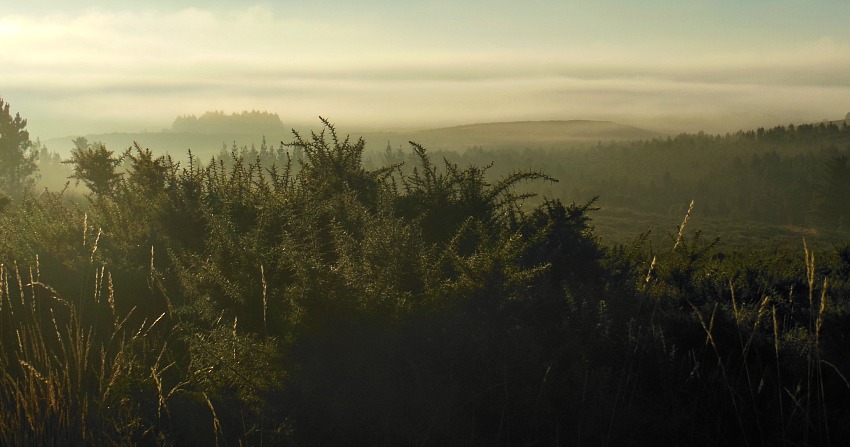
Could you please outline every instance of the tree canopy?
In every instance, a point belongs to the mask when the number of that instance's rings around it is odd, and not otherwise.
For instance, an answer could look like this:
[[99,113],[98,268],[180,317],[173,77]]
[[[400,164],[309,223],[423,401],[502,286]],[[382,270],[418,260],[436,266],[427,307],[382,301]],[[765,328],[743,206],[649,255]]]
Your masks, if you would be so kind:
[[0,97],[0,191],[13,197],[19,197],[34,184],[34,178],[37,168],[36,162],[38,154],[32,150],[32,144],[26,127],[27,121],[18,114],[12,115],[9,104]]

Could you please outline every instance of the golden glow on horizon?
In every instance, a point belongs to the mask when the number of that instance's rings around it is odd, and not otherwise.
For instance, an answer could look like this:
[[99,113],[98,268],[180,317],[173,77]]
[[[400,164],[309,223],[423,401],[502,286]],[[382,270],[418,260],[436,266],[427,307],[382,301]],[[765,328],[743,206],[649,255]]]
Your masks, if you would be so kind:
[[289,14],[265,4],[225,11],[192,7],[168,11],[87,9],[76,12],[0,15],[2,95],[29,118],[32,133],[56,136],[64,133],[130,129],[167,127],[176,115],[213,110],[268,110],[279,114],[285,121],[312,122],[320,113],[348,126],[393,127],[424,127],[496,120],[556,119],[610,119],[660,130],[693,130],[724,131],[748,126],[843,117],[850,107],[850,43],[841,35],[820,34],[790,42],[762,38],[739,42],[722,32],[712,41],[697,36],[661,41],[654,34],[641,41],[623,36],[564,30],[559,41],[533,41],[533,34],[552,37],[558,30],[550,27],[538,32],[526,17],[490,16],[486,25],[502,23],[506,31],[476,29],[473,23],[439,22],[430,36],[421,32],[428,24],[418,23],[407,33],[404,21],[372,13],[342,21],[336,17]]

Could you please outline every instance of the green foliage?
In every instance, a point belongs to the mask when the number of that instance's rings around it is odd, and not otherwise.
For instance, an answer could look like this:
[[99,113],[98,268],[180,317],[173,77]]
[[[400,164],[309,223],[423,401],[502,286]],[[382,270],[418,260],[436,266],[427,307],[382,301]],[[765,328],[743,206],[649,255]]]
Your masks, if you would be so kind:
[[720,252],[716,242],[686,228],[694,209],[671,237],[670,247],[654,247],[647,233],[627,245],[604,247],[591,224],[596,201],[567,205],[556,199],[535,200],[525,181],[538,188],[552,187],[554,179],[535,171],[511,171],[496,179],[488,162],[463,168],[445,159],[437,166],[423,147],[414,143],[410,157],[376,170],[364,168],[364,142],[339,137],[330,122],[322,120],[323,130],[277,149],[233,150],[203,164],[190,154],[185,166],[137,145],[118,157],[102,146],[80,141],[72,161],[77,179],[86,183],[98,197],[84,206],[67,203],[61,194],[48,192],[10,205],[0,216],[0,360],[6,374],[0,378],[0,431],[4,443],[272,445],[309,444],[474,444],[487,445],[593,443],[626,444],[774,443],[823,444],[845,437],[850,385],[846,383],[850,250],[839,246],[815,265],[810,255]]
[[79,183],[80,181],[99,198],[112,194],[122,175],[116,170],[122,161],[122,157],[114,157],[114,151],[109,150],[101,143],[89,143],[83,136],[74,140],[75,147],[71,150],[71,158],[66,163],[72,164],[74,169],[72,177]]
[[9,104],[0,97],[0,191],[13,198],[20,198],[31,188],[35,181],[34,176],[37,170],[37,164],[38,152],[32,149],[32,143],[29,137],[29,133],[26,129],[27,120],[22,118],[19,113],[12,116]]

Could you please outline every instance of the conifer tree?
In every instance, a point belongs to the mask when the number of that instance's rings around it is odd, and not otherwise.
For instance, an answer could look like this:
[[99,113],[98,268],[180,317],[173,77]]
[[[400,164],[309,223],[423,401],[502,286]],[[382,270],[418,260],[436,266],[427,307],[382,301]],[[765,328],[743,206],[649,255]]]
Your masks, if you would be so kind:
[[29,137],[29,133],[26,129],[27,120],[22,118],[19,114],[12,115],[9,104],[0,97],[0,191],[12,197],[19,197],[34,184],[37,167],[36,162],[38,154],[32,148],[32,143]]

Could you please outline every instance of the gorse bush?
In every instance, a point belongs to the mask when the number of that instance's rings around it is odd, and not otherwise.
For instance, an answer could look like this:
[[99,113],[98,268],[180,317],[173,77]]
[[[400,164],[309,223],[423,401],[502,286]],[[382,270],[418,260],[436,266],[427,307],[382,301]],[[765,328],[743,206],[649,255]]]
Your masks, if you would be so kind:
[[72,159],[75,178],[93,187],[87,205],[67,204],[59,193],[47,193],[14,204],[0,215],[2,275],[0,317],[0,357],[6,374],[0,379],[3,444],[204,444],[208,445],[353,444],[439,444],[706,443],[830,443],[847,434],[840,418],[848,411],[844,331],[846,327],[847,255],[840,249],[822,264],[779,257],[773,264],[722,252],[682,224],[665,251],[648,245],[646,234],[628,246],[604,247],[590,224],[595,202],[567,205],[549,197],[529,206],[527,186],[555,180],[539,172],[516,171],[490,183],[486,167],[460,167],[448,160],[436,165],[423,147],[413,143],[411,161],[371,170],[363,167],[364,141],[341,138],[326,119],[321,131],[251,160],[233,151],[203,163],[190,154],[185,166],[136,146],[120,154],[81,141]]

